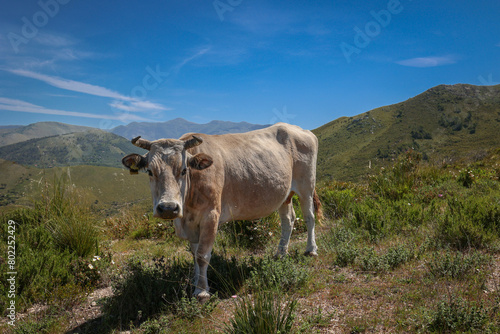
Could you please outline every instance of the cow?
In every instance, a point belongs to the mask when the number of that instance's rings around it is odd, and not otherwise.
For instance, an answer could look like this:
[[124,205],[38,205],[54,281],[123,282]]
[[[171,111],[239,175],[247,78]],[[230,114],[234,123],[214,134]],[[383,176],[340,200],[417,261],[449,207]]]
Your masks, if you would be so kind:
[[138,137],[131,140],[133,144],[148,151],[145,155],[129,154],[122,159],[122,163],[133,175],[144,169],[150,176],[150,186],[153,199],[154,216],[167,220],[173,220],[177,236],[190,242],[195,267],[194,294],[201,302],[210,297],[207,277],[207,270],[219,223],[237,220],[253,220],[267,216],[277,210],[281,221],[281,236],[276,255],[281,256],[286,254],[296,216],[292,204],[292,195],[298,196],[308,233],[305,255],[317,256],[317,246],[315,240],[315,215],[320,219],[321,205],[315,190],[316,168],[318,141],[314,134],[297,126],[284,123],[278,123],[269,127],[245,133],[216,135],[189,133],[178,139],[162,139],[151,141]]

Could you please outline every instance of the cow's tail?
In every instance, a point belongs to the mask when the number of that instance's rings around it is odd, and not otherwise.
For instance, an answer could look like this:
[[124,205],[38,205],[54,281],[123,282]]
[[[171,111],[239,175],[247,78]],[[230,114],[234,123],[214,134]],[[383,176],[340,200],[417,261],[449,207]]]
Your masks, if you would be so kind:
[[322,205],[315,189],[313,195],[313,200],[315,213],[316,219],[318,223],[321,223],[324,217],[323,214]]

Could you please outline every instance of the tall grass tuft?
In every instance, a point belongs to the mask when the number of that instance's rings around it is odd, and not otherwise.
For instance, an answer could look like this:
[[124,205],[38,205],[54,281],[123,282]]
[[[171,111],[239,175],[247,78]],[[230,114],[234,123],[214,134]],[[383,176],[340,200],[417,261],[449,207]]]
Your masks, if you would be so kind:
[[95,225],[96,219],[93,214],[89,209],[89,204],[83,194],[79,192],[62,179],[56,179],[52,185],[47,184],[43,187],[40,199],[34,203],[35,211],[40,211],[48,229],[51,233],[55,243],[60,249],[68,251],[82,257],[86,257],[97,253],[99,246],[98,231]]
[[263,291],[259,291],[253,295],[253,298],[248,297],[244,297],[237,300],[233,318],[231,319],[230,324],[225,326],[223,330],[225,334],[259,334],[264,333],[268,334],[289,333],[292,329],[296,314],[297,300],[275,292]]
[[[97,232],[93,224],[94,220],[83,195],[75,191],[61,179],[55,180],[54,184],[44,183],[31,207],[18,209],[0,217],[1,229],[6,228],[8,219],[16,222],[16,239],[17,291],[19,310],[38,302],[51,303],[53,291],[63,291],[68,298],[78,299],[78,294],[84,294],[94,283],[98,284],[98,279],[87,280],[86,273],[75,272],[74,263],[79,262],[88,264],[92,255],[98,255],[98,243]],[[7,242],[7,233],[2,233],[2,242],[0,246],[2,253]],[[3,285],[0,285],[0,307],[6,295]],[[7,272],[6,263],[0,263],[1,272]]]

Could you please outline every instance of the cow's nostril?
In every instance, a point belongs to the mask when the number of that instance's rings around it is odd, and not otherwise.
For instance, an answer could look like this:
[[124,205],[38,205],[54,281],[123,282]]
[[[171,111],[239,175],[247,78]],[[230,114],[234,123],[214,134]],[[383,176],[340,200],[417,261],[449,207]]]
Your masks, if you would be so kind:
[[171,202],[167,202],[165,203],[160,203],[158,204],[156,209],[157,213],[161,218],[168,219],[173,219],[178,217],[180,210],[180,206],[176,203]]

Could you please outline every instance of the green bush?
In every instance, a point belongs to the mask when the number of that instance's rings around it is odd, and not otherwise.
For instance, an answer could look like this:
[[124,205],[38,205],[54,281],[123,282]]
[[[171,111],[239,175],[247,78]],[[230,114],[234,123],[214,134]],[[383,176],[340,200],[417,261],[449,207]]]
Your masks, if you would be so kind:
[[345,267],[354,263],[359,254],[359,249],[353,246],[346,244],[342,245],[341,245],[337,248],[336,255],[337,255],[334,263],[339,266],[341,267]]
[[309,277],[309,270],[305,265],[304,261],[300,261],[299,257],[295,255],[296,260],[290,256],[286,256],[278,259],[274,259],[268,256],[257,260],[253,265],[254,269],[250,273],[250,277],[248,283],[249,288],[253,291],[268,290],[290,291],[299,287],[305,284]]
[[475,270],[491,261],[491,257],[483,254],[477,251],[472,251],[467,253],[455,252],[448,252],[443,253],[435,253],[431,261],[427,265],[430,273],[432,277],[437,278],[444,277],[448,278],[463,279],[467,278],[470,274],[474,273]]
[[349,217],[355,204],[357,199],[361,194],[364,189],[357,185],[348,183],[332,182],[332,183],[318,189],[318,194],[323,205],[325,216],[331,219],[338,219],[344,217]]
[[220,226],[219,232],[223,234],[229,244],[244,248],[255,250],[258,249],[263,249],[274,238],[272,237],[280,234],[280,220],[279,216],[276,212],[269,216],[258,220],[248,221],[234,221],[226,223]]
[[385,253],[380,255],[376,253],[373,248],[366,248],[360,252],[359,261],[360,268],[364,271],[381,272],[392,270],[414,259],[415,258],[415,254],[413,250],[404,245],[400,245],[388,249]]
[[500,230],[500,204],[498,199],[493,195],[467,194],[470,196],[464,197],[452,198],[447,201],[448,208],[444,213],[440,219],[437,231],[437,238],[446,244],[460,250],[471,248],[482,248],[490,246],[498,237]]
[[452,297],[450,301],[441,301],[431,315],[431,320],[428,327],[431,331],[460,333],[467,332],[477,332],[483,330],[488,321],[489,316],[488,311],[483,305],[479,305],[466,301],[461,298],[456,298]]
[[296,316],[297,301],[280,294],[273,292],[260,291],[253,294],[253,298],[247,297],[237,299],[234,313],[234,317],[230,320],[230,324],[225,326],[223,330],[225,334],[239,334],[243,333],[250,334],[277,334],[290,333]]
[[[48,302],[52,297],[54,291],[66,291],[67,297],[70,291],[75,298],[84,293],[90,288],[98,286],[100,279],[92,279],[85,282],[78,279],[83,274],[72,265],[78,261],[83,262],[89,261],[90,256],[99,255],[97,232],[93,224],[92,214],[84,204],[85,200],[82,194],[75,191],[70,187],[65,186],[63,181],[56,180],[55,185],[43,184],[40,194],[33,203],[33,207],[18,209],[1,216],[2,242],[0,246],[1,253],[6,253],[7,237],[7,223],[10,219],[15,222],[17,287],[17,304],[20,309],[27,307],[36,302]],[[6,294],[3,285],[0,285],[0,303],[2,314],[4,309]],[[3,262],[0,266],[1,272],[7,272],[7,263]]]
[[394,200],[401,199],[407,194],[412,191],[413,187],[417,185],[419,181],[418,172],[419,163],[422,157],[421,154],[409,149],[405,154],[398,157],[398,159],[391,168],[382,169],[379,175],[373,176],[370,178],[369,187],[374,193],[386,198]]

